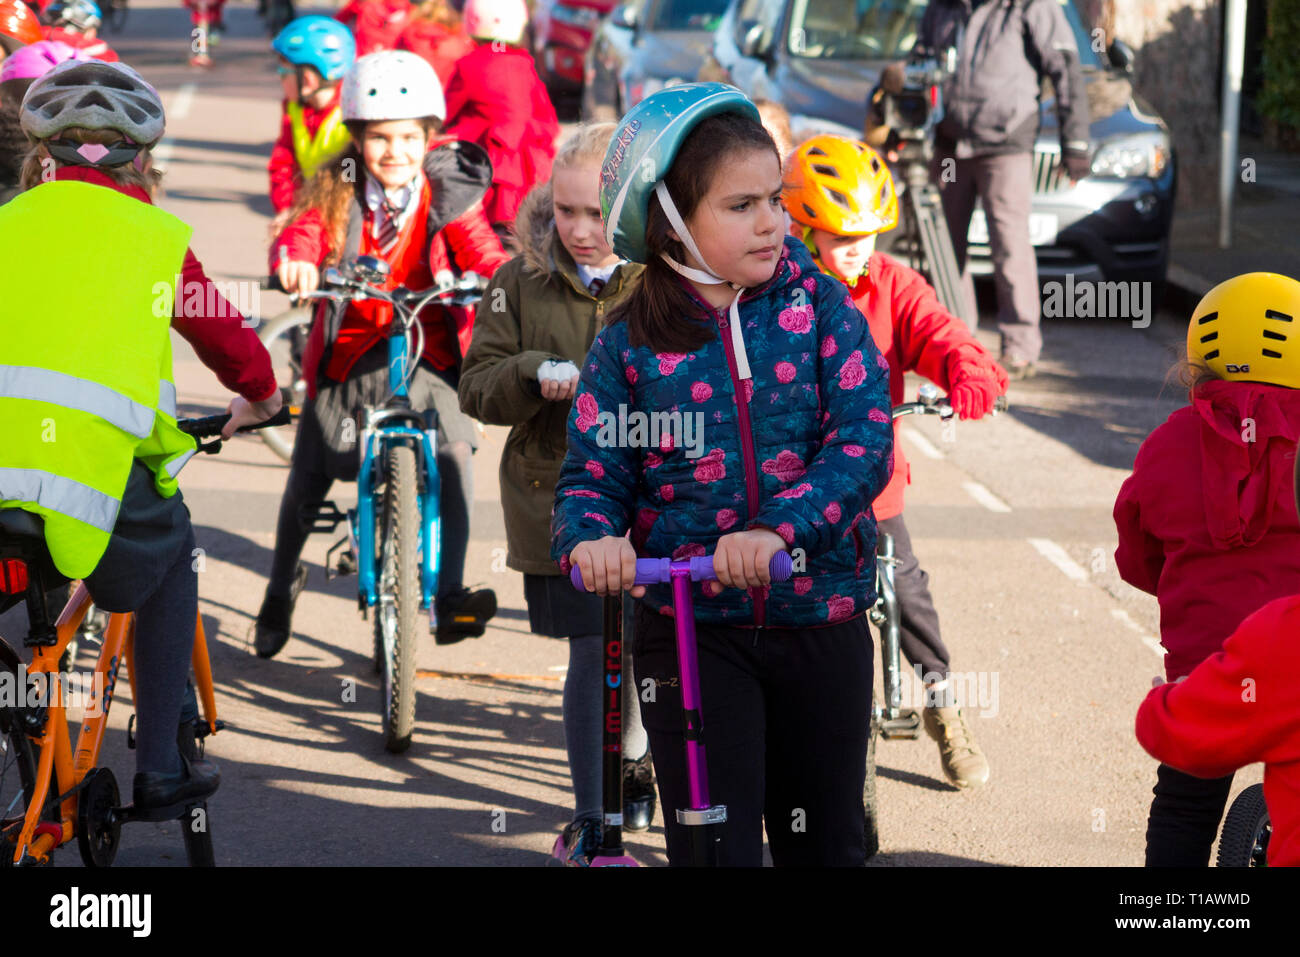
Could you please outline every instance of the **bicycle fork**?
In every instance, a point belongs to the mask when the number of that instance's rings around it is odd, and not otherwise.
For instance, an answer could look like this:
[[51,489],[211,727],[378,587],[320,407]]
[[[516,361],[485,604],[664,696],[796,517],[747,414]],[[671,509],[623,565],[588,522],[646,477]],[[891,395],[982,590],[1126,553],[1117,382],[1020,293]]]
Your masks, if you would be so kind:
[[881,636],[882,675],[884,691],[883,704],[875,710],[881,736],[887,739],[902,738],[913,739],[919,736],[921,723],[919,711],[902,708],[900,618],[901,614],[895,586],[895,569],[898,563],[892,535],[880,534],[876,555],[877,569],[878,604],[871,614],[871,620],[879,628]]

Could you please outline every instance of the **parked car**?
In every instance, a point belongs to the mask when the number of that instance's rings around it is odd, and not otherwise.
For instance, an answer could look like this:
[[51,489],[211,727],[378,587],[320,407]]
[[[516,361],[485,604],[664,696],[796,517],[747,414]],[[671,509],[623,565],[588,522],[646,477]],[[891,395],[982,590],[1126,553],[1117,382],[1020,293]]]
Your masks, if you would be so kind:
[[[1097,53],[1077,9],[1070,0],[1059,0],[1075,37],[1086,84],[1091,118],[1092,173],[1072,188],[1062,166],[1053,95],[1044,87],[1041,128],[1034,152],[1034,195],[1029,225],[1042,281],[1073,274],[1075,281],[1163,281],[1168,263],[1170,226],[1176,189],[1176,161],[1167,124],[1132,89],[1133,52],[1118,40],[1105,55]],[[796,142],[821,131],[862,138],[868,97],[886,63],[908,57],[928,0],[731,0],[713,37],[712,63],[749,97],[774,99],[790,110]],[[984,211],[977,208],[969,229],[969,266],[975,276],[993,272]]]
[[695,80],[728,0],[631,0],[615,7],[597,32],[587,55],[582,107],[583,119],[599,121],[616,120],[645,97],[665,87]]
[[577,94],[583,86],[585,54],[601,21],[615,7],[615,0],[537,0],[533,6],[530,23],[531,47],[538,72],[552,96]]

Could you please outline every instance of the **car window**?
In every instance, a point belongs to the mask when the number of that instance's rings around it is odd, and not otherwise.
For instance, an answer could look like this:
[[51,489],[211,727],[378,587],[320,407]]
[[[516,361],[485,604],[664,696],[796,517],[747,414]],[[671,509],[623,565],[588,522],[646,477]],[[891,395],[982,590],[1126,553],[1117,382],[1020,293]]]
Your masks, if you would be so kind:
[[660,0],[654,6],[647,29],[652,31],[683,30],[714,31],[728,5],[728,0]]
[[903,59],[911,52],[924,11],[930,0],[794,0],[787,40],[788,51],[795,56],[811,58],[850,59]]
[[760,16],[765,0],[745,0],[740,5],[735,18],[734,40],[738,48],[743,44],[744,39],[750,28],[760,22]]

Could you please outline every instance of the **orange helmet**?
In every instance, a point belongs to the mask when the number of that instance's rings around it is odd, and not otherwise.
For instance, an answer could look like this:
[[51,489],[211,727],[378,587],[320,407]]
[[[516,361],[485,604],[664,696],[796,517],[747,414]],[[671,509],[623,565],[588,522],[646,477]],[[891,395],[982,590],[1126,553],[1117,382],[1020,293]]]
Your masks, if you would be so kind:
[[807,140],[798,147],[787,162],[783,200],[790,217],[806,226],[844,236],[867,235],[892,229],[898,223],[898,201],[890,171],[879,154],[866,143],[824,133]]
[[0,0],[0,45],[6,53],[12,53],[19,47],[41,41],[43,37],[38,19],[22,0]]

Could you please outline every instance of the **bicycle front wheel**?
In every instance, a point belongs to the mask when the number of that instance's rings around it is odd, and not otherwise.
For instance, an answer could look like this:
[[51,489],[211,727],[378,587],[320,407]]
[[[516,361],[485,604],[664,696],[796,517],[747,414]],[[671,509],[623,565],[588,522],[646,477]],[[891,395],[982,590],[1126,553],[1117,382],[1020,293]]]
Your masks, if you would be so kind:
[[285,405],[290,411],[291,420],[289,425],[259,429],[258,434],[266,445],[286,463],[290,463],[302,408],[307,398],[307,384],[302,372],[302,358],[310,328],[312,314],[308,308],[295,308],[266,323],[259,333],[259,338],[269,353]]
[[1255,784],[1243,790],[1233,802],[1225,818],[1216,861],[1216,867],[1267,867],[1267,850],[1272,831],[1268,807],[1265,803],[1262,784]]
[[410,745],[414,722],[415,700],[415,657],[421,616],[420,601],[418,479],[415,449],[408,445],[395,443],[387,451],[379,534],[380,570],[375,626],[381,660],[382,710],[386,749],[394,753],[404,752]]
[[865,859],[869,860],[879,851],[879,822],[876,780],[876,753],[879,736],[879,723],[873,716],[869,733],[869,739],[866,757],[866,773],[864,781],[863,799],[865,816],[864,833]]

